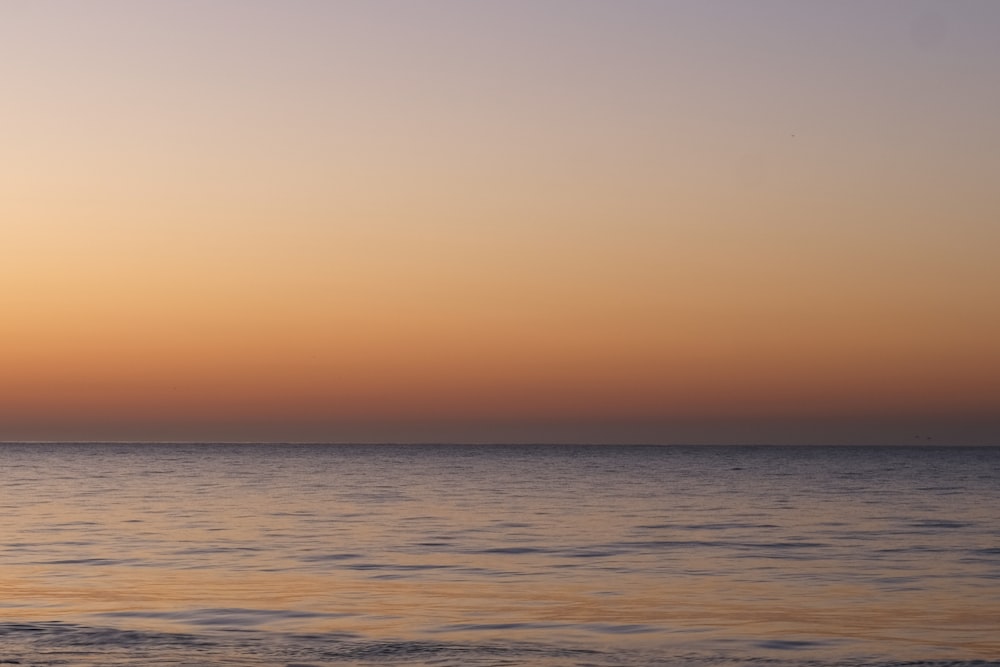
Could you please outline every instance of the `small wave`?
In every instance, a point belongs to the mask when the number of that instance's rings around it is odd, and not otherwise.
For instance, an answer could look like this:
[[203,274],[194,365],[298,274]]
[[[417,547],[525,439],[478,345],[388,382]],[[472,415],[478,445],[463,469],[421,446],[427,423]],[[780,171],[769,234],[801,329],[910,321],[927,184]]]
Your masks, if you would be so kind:
[[742,529],[747,530],[770,529],[776,529],[780,527],[774,524],[764,524],[733,522],[725,522],[723,523],[716,523],[694,524],[684,526],[685,529],[692,530],[721,530]]
[[630,548],[649,549],[668,549],[717,548],[744,550],[781,550],[816,549],[828,547],[827,543],[808,541],[765,542],[752,542],[721,540],[651,540],[647,541],[626,541],[619,544]]
[[82,558],[78,559],[65,559],[45,561],[41,561],[37,564],[44,565],[76,565],[99,566],[109,566],[133,564],[139,562],[135,559],[117,559],[95,558]]
[[109,612],[96,615],[103,618],[142,619],[150,619],[165,620],[188,625],[206,627],[241,627],[265,625],[283,621],[322,618],[344,618],[352,615],[344,613],[325,613],[304,611],[234,608],[207,608],[179,611],[164,612],[150,611],[131,611]]
[[305,556],[301,558],[302,561],[307,562],[316,562],[339,561],[355,559],[361,557],[361,554],[351,553],[334,553],[330,554],[320,554]]
[[443,569],[451,568],[453,566],[441,564],[393,564],[371,563],[359,563],[345,566],[349,569],[365,571],[368,570],[383,570],[404,571],[408,572],[417,571]]
[[761,549],[812,549],[828,547],[830,545],[820,542],[798,541],[789,541],[787,542],[751,543],[745,543],[734,545],[742,548]]
[[213,546],[215,547],[203,547],[187,548],[171,552],[171,555],[178,555],[182,556],[193,555],[205,555],[247,553],[263,552],[263,548],[255,547]]
[[922,529],[957,529],[970,527],[975,524],[968,522],[949,520],[922,520],[908,523],[907,527]]
[[581,550],[566,552],[564,555],[571,558],[602,558],[613,557],[621,554],[621,550]]
[[569,624],[561,623],[521,622],[510,622],[506,623],[487,623],[477,624],[469,623],[445,625],[429,630],[429,632],[441,633],[448,632],[470,632],[513,630],[544,630],[567,627]]
[[496,547],[498,548],[493,548],[476,551],[471,553],[480,554],[518,555],[528,554],[550,553],[550,550],[532,547]]
[[209,644],[196,635],[187,633],[166,633],[104,627],[95,627],[59,622],[42,622],[40,623],[10,623],[0,625],[0,635],[6,644],[16,642],[29,642],[39,647],[99,647],[103,646],[128,647],[143,644],[154,644],[193,647]]
[[586,624],[582,626],[586,630],[603,634],[636,634],[660,632],[663,628],[642,624],[619,624],[598,623],[594,624]]
[[755,645],[760,648],[786,651],[799,650],[806,650],[822,648],[830,645],[830,642],[811,640],[787,640],[773,639],[759,642]]

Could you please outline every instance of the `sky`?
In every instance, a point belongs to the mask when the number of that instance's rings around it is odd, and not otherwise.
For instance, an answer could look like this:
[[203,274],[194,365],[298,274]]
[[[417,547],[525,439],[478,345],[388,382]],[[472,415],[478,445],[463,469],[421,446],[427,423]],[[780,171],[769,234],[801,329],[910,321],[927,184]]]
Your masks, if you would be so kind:
[[706,1],[580,0],[2,0],[0,21],[0,440],[177,440],[368,442],[579,442],[860,444],[1000,444],[1000,4],[991,0]]

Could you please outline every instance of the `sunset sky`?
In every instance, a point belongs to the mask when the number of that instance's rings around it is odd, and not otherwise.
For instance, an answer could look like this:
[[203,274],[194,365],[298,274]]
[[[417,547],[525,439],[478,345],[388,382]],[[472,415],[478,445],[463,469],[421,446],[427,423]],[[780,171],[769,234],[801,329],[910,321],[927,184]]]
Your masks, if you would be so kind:
[[1000,444],[1000,1],[855,1],[327,0],[1,0],[0,22],[0,440],[143,440],[889,443]]

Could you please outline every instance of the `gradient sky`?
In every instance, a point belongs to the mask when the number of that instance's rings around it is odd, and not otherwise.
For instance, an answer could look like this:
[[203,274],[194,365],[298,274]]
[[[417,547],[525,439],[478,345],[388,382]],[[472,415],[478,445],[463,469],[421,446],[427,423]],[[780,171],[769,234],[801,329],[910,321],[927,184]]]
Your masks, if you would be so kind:
[[1000,4],[992,0],[737,1],[443,0],[3,0],[0,11],[0,440],[578,441],[583,442],[881,442],[1000,443]]

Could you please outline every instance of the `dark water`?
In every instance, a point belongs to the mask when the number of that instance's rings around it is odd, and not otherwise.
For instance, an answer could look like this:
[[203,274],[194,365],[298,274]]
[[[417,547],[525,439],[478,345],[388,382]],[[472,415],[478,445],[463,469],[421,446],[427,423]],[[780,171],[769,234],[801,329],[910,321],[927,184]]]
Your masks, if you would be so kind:
[[29,665],[541,665],[689,665],[1000,665],[1000,449],[883,448],[171,445],[80,445],[0,445],[0,660]]

